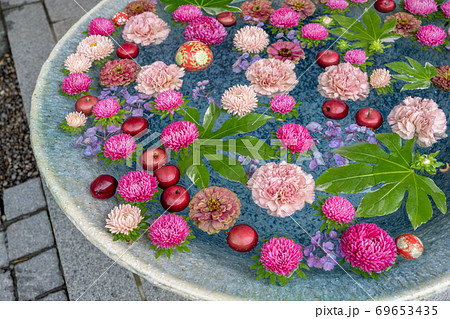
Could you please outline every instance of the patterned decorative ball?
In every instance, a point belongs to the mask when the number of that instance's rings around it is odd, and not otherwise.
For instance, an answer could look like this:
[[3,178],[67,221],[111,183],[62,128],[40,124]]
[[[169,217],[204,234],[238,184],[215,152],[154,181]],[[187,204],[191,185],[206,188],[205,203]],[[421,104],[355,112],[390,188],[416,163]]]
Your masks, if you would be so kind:
[[417,259],[422,255],[424,248],[422,243],[418,237],[412,234],[403,234],[394,239],[397,247],[397,251],[399,255],[406,259],[413,260]]
[[125,25],[125,24],[129,18],[129,17],[126,13],[122,12],[118,12],[113,16],[112,20],[117,26],[121,26]]
[[213,60],[213,54],[210,48],[205,44],[201,42],[197,41],[189,41],[180,46],[176,54],[175,59],[178,66],[185,68],[186,71],[191,72],[196,72],[204,70],[210,66]]

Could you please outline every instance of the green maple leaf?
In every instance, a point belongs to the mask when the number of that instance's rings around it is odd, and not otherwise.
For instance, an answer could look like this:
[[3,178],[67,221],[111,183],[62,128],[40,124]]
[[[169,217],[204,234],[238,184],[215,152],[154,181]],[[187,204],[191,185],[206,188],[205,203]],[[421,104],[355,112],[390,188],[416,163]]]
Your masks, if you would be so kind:
[[179,6],[184,5],[194,5],[202,9],[207,13],[211,15],[217,15],[222,12],[226,11],[235,12],[240,12],[240,9],[237,7],[228,5],[238,1],[228,0],[170,0],[161,0],[162,3],[166,3],[168,4],[165,8],[166,11],[175,11]]
[[439,73],[436,68],[428,62],[425,62],[425,66],[424,66],[415,60],[409,57],[405,57],[409,62],[409,64],[405,62],[397,62],[387,63],[386,66],[400,74],[393,74],[392,77],[407,82],[409,82],[402,87],[401,91],[405,90],[424,89],[428,88],[431,84],[431,79]]

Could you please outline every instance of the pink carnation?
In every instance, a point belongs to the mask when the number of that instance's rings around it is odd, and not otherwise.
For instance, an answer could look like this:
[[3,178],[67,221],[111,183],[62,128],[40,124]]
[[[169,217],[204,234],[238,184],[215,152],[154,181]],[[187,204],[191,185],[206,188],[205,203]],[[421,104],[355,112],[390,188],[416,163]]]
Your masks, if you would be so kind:
[[303,153],[309,150],[313,142],[313,140],[309,133],[309,131],[301,125],[293,123],[289,123],[284,125],[277,130],[276,135],[282,144],[281,148],[289,150],[293,153]]
[[438,46],[442,44],[444,44],[447,34],[446,33],[441,27],[433,25],[424,25],[426,26],[421,26],[419,30],[416,34],[417,40],[425,46]]
[[365,63],[368,58],[364,50],[356,49],[352,50],[347,51],[344,57],[344,59],[345,61],[350,63],[359,65]]
[[127,158],[136,150],[136,144],[134,139],[131,135],[127,134],[119,134],[111,137],[105,142],[104,147],[104,156],[110,158],[114,160],[119,160]]
[[117,100],[113,98],[109,98],[109,99],[102,100],[97,103],[93,108],[93,113],[96,117],[97,118],[108,118],[113,116],[118,113],[120,109],[120,105],[118,101]]
[[89,35],[99,35],[108,36],[115,32],[115,27],[114,23],[110,20],[105,18],[99,17],[98,18],[94,18],[91,22],[89,26],[89,32],[88,30]]
[[357,267],[364,271],[369,273],[376,272],[382,272],[395,263],[397,255],[397,249],[393,238],[384,230],[374,224],[362,223],[363,224],[352,225],[342,234],[341,241],[341,247],[342,253],[347,261],[349,261],[353,267]]
[[267,210],[268,215],[279,217],[284,217],[292,215],[295,211],[303,209],[305,202],[311,204],[314,202],[315,194],[314,195],[315,184],[312,175],[306,173],[297,165],[284,162],[278,163],[271,162],[258,168],[248,182],[248,186],[252,193],[253,201],[259,206]]
[[138,75],[137,80],[138,85],[134,88],[139,92],[146,94],[152,97],[156,97],[161,92],[169,90],[179,90],[184,82],[180,79],[185,75],[184,69],[179,67],[175,64],[167,65],[161,61],[157,61],[149,65],[141,67],[141,70]]
[[182,23],[188,23],[193,21],[194,20],[203,16],[201,9],[196,6],[192,5],[180,5],[173,13],[173,19]]
[[302,33],[302,37],[305,38],[315,40],[319,40],[324,39],[328,37],[328,32],[326,28],[320,24],[316,23],[309,23],[302,27],[301,32]]
[[280,9],[273,11],[271,15],[270,16],[270,23],[276,28],[286,28],[286,29],[290,28],[295,27],[299,24],[300,18],[299,16],[293,9],[289,8],[280,8]]
[[88,92],[92,81],[88,75],[83,73],[71,73],[64,79],[61,85],[61,91],[70,95],[74,95],[79,93]]
[[446,2],[442,4],[441,3],[440,8],[444,14],[446,18],[450,18],[450,2]]
[[130,17],[125,24],[122,37],[125,41],[132,42],[146,46],[151,45],[149,44],[157,45],[163,42],[168,36],[170,32],[170,28],[166,22],[160,18],[155,14],[151,12],[145,12],[138,15]]
[[207,45],[216,45],[222,43],[225,39],[227,35],[227,32],[224,26],[216,19],[212,17],[205,17],[203,16],[193,21],[186,27],[184,35],[185,40],[189,41],[193,41],[193,40],[202,42]]
[[144,170],[142,171],[131,171],[120,179],[118,183],[118,193],[122,196],[125,201],[130,202],[143,202],[151,199],[153,195],[157,190],[157,178]]
[[175,110],[180,106],[183,104],[183,95],[180,93],[174,90],[168,90],[160,93],[155,101],[155,108],[159,110],[165,111],[169,111],[173,115]]
[[355,215],[355,210],[352,204],[346,199],[339,196],[334,196],[325,200],[324,204],[322,206],[322,210],[326,217],[331,220],[335,221],[341,224],[344,223],[350,223],[353,219]]
[[343,100],[351,100],[355,101],[360,100],[365,100],[369,94],[370,88],[367,74],[358,68],[353,66],[349,63],[340,63],[340,64],[327,67],[324,72],[319,75],[318,80],[319,83],[318,90],[321,95],[328,98],[339,98]]
[[274,96],[272,100],[269,102],[271,110],[276,113],[280,113],[283,114],[288,113],[292,110],[296,103],[293,97],[288,95],[283,94],[279,94],[275,96]]
[[183,147],[187,147],[191,144],[198,139],[199,134],[197,126],[193,123],[188,121],[180,121],[169,124],[162,132],[160,139],[163,146],[168,149],[178,151]]
[[437,4],[435,0],[405,0],[404,3],[404,8],[411,13],[425,17],[429,14],[434,12],[438,10],[437,8]]
[[108,219],[106,221],[106,228],[108,228],[112,234],[121,234],[128,235],[130,231],[132,231],[137,228],[139,223],[143,220],[144,216],[141,216],[141,211],[139,207],[133,206],[129,204],[119,205],[118,207],[114,207],[108,215]]
[[290,239],[283,237],[278,238],[274,237],[262,245],[260,261],[266,269],[279,275],[288,276],[298,267],[303,256],[300,246]]
[[347,8],[349,4],[346,0],[328,0],[326,3],[326,4],[330,9],[335,10],[343,10]]
[[153,245],[155,245],[159,249],[174,248],[181,245],[186,239],[186,238],[190,233],[190,228],[185,220],[180,216],[173,214],[166,214],[161,216],[153,222],[149,229],[149,236]]

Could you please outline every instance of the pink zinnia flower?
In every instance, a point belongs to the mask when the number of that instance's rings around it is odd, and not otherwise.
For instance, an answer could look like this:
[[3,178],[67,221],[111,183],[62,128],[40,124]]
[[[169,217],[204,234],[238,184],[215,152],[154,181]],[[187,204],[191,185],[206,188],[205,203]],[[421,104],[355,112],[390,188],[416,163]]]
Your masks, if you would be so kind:
[[316,8],[314,4],[311,0],[285,0],[281,5],[282,8],[290,8],[294,10],[299,16],[302,21],[308,17],[313,15],[316,9]]
[[134,139],[131,135],[127,134],[118,134],[111,137],[105,142],[104,147],[104,156],[110,158],[114,160],[119,160],[127,158],[136,150],[136,144]]
[[398,21],[397,22],[395,29],[391,32],[399,34],[406,38],[407,38],[414,34],[420,27],[422,22],[421,20],[416,18],[411,14],[404,12],[398,12],[388,17],[387,16],[386,21],[394,18]]
[[114,49],[114,44],[110,38],[105,36],[97,35],[92,35],[87,37],[79,43],[76,53],[83,55],[92,61],[101,60],[109,56],[113,53]]
[[106,221],[106,228],[108,228],[112,234],[121,234],[128,235],[130,231],[133,231],[143,219],[140,208],[129,204],[119,205],[118,207],[114,207],[108,215],[108,219]]
[[118,183],[118,193],[123,197],[125,201],[130,202],[143,202],[151,199],[153,195],[157,190],[157,178],[144,170],[142,171],[131,171],[120,179]]
[[276,113],[280,113],[283,114],[291,112],[296,103],[293,97],[288,95],[283,94],[279,94],[275,96],[274,96],[272,100],[269,102],[271,110]]
[[108,87],[129,85],[136,80],[140,70],[140,66],[133,60],[129,59],[118,59],[116,60],[108,61],[102,68],[100,72],[100,77],[99,81],[101,85]]
[[267,48],[267,52],[269,56],[269,58],[273,58],[278,59],[284,61],[289,60],[296,64],[298,63],[300,59],[304,59],[305,55],[303,50],[299,44],[293,42],[287,41],[277,41]]
[[225,39],[227,35],[227,32],[224,26],[216,19],[212,17],[205,17],[203,16],[193,21],[186,27],[184,35],[185,40],[189,41],[193,41],[193,40],[202,42],[207,45],[218,44],[222,43]]
[[160,93],[155,101],[155,108],[159,110],[168,111],[172,114],[174,114],[174,110],[176,109],[183,104],[183,96],[181,93],[174,90],[168,90]]
[[182,23],[187,23],[191,22],[196,19],[203,16],[201,9],[196,6],[192,5],[180,5],[173,13],[173,19]]
[[431,79],[432,82],[435,87],[446,92],[450,92],[450,65],[441,65],[436,67],[437,71],[438,69],[438,74]]
[[281,148],[289,150],[293,153],[303,153],[309,150],[313,142],[313,140],[308,130],[301,125],[293,123],[289,123],[282,126],[277,130],[276,135],[282,144]]
[[110,20],[105,18],[99,17],[98,18],[94,18],[91,22],[89,26],[89,30],[88,31],[89,35],[97,35],[108,36],[115,32],[115,27],[114,23]]
[[180,216],[173,214],[166,214],[161,216],[153,222],[149,229],[149,236],[153,245],[156,245],[157,249],[175,248],[175,246],[179,246],[185,241],[187,236],[189,236],[190,232],[190,228],[185,220]]
[[326,4],[330,9],[335,10],[343,10],[347,8],[349,4],[346,0],[328,0],[326,3]]
[[300,246],[290,239],[283,237],[278,238],[274,237],[262,245],[260,261],[266,269],[279,275],[288,276],[298,267],[303,256]]
[[108,118],[113,116],[118,113],[120,109],[120,105],[119,103],[116,99],[112,98],[107,98],[109,99],[102,100],[97,103],[93,108],[93,113],[96,117],[97,118]]
[[138,85],[134,88],[139,92],[149,95],[151,97],[157,97],[159,93],[169,90],[179,90],[183,83],[182,77],[185,75],[184,69],[179,67],[175,64],[166,65],[163,61],[157,61],[149,65],[141,67],[141,70],[138,75],[137,80]]
[[132,42],[146,46],[151,45],[149,44],[157,45],[163,42],[168,36],[170,32],[170,28],[169,25],[155,14],[151,12],[145,12],[138,15],[130,17],[125,24],[122,36],[125,41]]
[[92,64],[91,60],[83,55],[81,55],[76,53],[69,56],[68,56],[64,64],[66,69],[71,73],[82,73],[87,72],[91,68]]
[[438,6],[435,0],[405,0],[404,3],[404,8],[411,13],[425,17],[429,14],[434,12],[438,10],[437,6]]
[[351,263],[352,267],[357,267],[364,271],[369,273],[376,272],[382,272],[395,263],[397,255],[397,249],[393,238],[384,230],[374,224],[362,223],[363,224],[352,225],[342,234],[341,241],[341,249],[345,259]]
[[62,92],[66,93],[70,95],[74,95],[79,93],[88,92],[92,81],[88,75],[83,73],[71,73],[64,79],[61,85]]
[[240,52],[243,52],[251,54],[256,54],[262,52],[270,43],[269,39],[269,35],[261,28],[254,26],[245,26],[237,31],[233,40],[234,47]]
[[442,44],[444,44],[447,34],[446,33],[441,27],[433,25],[427,25],[420,27],[419,31],[416,34],[417,40],[421,43],[426,46],[438,46]]
[[319,40],[324,39],[328,37],[328,32],[326,28],[320,24],[316,23],[309,23],[302,27],[301,32],[302,33],[302,37],[305,38],[315,40]]
[[145,12],[151,12],[156,14],[157,10],[156,6],[152,1],[146,0],[135,0],[137,1],[132,1],[128,3],[124,10],[125,13],[131,17],[131,16],[135,16],[141,14]]
[[440,8],[444,14],[446,18],[450,18],[450,2],[446,2],[442,4],[441,3]]
[[188,121],[180,121],[169,124],[162,132],[160,139],[163,146],[168,149],[178,151],[183,147],[187,147],[191,144],[198,139],[199,134],[197,126],[193,123]]
[[281,8],[279,9],[274,11],[270,16],[270,24],[271,24],[276,28],[284,28],[288,29],[294,27],[295,27],[299,24],[300,18],[298,14],[292,9],[288,8]]
[[350,63],[359,65],[365,63],[368,58],[364,50],[356,49],[352,50],[347,51],[344,57],[344,59],[345,61]]
[[251,87],[244,85],[235,85],[225,91],[223,95],[221,100],[222,108],[226,110],[231,114],[241,116],[243,116],[254,111],[258,106],[258,102],[255,91]]
[[[269,18],[271,14],[274,10],[270,1],[266,0],[257,0],[253,1],[246,1],[242,3],[240,16],[242,20],[247,23],[254,24],[261,22],[265,23]],[[245,17],[250,17],[250,19],[246,20]]]
[[341,224],[344,223],[350,223],[353,219],[355,215],[355,210],[352,204],[346,199],[339,196],[334,196],[325,200],[324,204],[322,206],[322,210],[326,217],[331,220],[335,221]]

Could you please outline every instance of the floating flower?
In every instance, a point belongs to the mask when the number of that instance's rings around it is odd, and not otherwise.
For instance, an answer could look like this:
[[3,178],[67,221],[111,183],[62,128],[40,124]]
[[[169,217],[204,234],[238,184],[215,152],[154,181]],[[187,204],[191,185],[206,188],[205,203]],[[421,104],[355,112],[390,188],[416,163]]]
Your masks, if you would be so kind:
[[284,237],[274,237],[262,245],[260,261],[266,269],[273,273],[284,276],[288,276],[300,265],[300,261],[303,257],[303,254],[299,245],[292,240]]
[[353,66],[349,63],[340,63],[340,64],[327,67],[325,71],[319,75],[318,80],[319,83],[318,90],[321,95],[328,98],[339,98],[345,101],[350,99],[354,101],[361,100],[365,100],[369,94],[370,89],[368,81],[368,77],[366,73],[361,71],[359,68]]
[[93,114],[94,114],[96,118],[108,118],[112,117],[118,113],[120,109],[120,105],[118,101],[116,99],[112,98],[107,98],[109,99],[102,100],[97,103],[93,108]]
[[350,223],[353,219],[355,215],[355,210],[352,204],[346,199],[339,196],[334,196],[327,198],[322,206],[322,210],[325,216],[329,219],[337,222],[341,224],[344,223]]
[[146,0],[139,0],[137,1],[133,1],[128,4],[125,8],[123,12],[130,16],[135,16],[141,14],[145,12],[151,12],[156,14],[157,10],[155,4],[150,1]]
[[141,171],[131,171],[120,179],[118,183],[118,192],[123,198],[126,202],[143,202],[151,199],[153,195],[157,190],[157,179],[153,175],[149,173],[145,170]]
[[303,38],[315,40],[320,40],[324,39],[328,37],[328,32],[326,28],[322,25],[317,23],[309,23],[302,27],[301,32]]
[[92,81],[88,75],[83,73],[71,73],[65,78],[64,79],[61,85],[61,89],[63,93],[67,93],[69,95],[73,95],[81,93],[88,92]]
[[387,120],[391,127],[393,132],[398,134],[404,139],[409,140],[416,136],[418,137],[417,144],[422,147],[428,147],[437,142],[437,140],[447,137],[446,130],[447,123],[445,114],[432,99],[428,99],[419,97],[406,97],[402,103],[394,107],[388,116]]
[[71,113],[70,113],[65,117],[67,125],[74,128],[81,127],[85,126],[87,118],[86,117],[84,113],[80,112],[73,112]]
[[245,74],[247,79],[251,82],[251,86],[257,94],[272,96],[278,93],[287,93],[294,89],[298,82],[295,72],[294,73],[295,64],[288,60],[283,61],[273,58],[261,59],[253,63],[247,70]]
[[302,154],[310,149],[313,143],[313,140],[308,130],[301,125],[293,123],[289,123],[284,125],[277,130],[276,135],[279,140],[280,140],[282,149],[290,150],[292,154],[297,153]]
[[363,224],[352,225],[342,234],[341,241],[341,249],[345,259],[350,262],[352,267],[357,267],[370,274],[373,272],[382,272],[394,264],[397,256],[397,251],[395,243],[392,237],[384,230],[374,224],[362,223]]
[[368,58],[364,50],[356,49],[352,50],[347,51],[344,57],[344,59],[345,61],[350,63],[359,65],[365,63]]
[[244,85],[235,85],[225,91],[223,95],[221,100],[222,108],[226,110],[233,115],[243,116],[254,111],[258,106],[258,102],[255,91],[251,87]]
[[88,72],[92,65],[92,64],[91,60],[83,55],[82,55],[75,53],[67,57],[67,58],[64,65],[66,69],[71,73],[81,73]]
[[134,88],[139,92],[149,95],[151,97],[156,97],[160,93],[171,89],[174,90],[179,90],[184,82],[180,79],[185,75],[184,69],[179,67],[175,64],[167,65],[161,61],[157,61],[149,65],[141,67],[141,70],[138,75],[137,80],[138,85]]
[[288,95],[283,94],[279,94],[275,96],[274,96],[272,100],[269,102],[271,110],[276,113],[280,113],[285,114],[291,112],[294,107],[296,103],[293,97]]
[[186,28],[184,35],[185,40],[190,41],[198,41],[202,42],[207,45],[216,45],[222,43],[225,39],[227,35],[227,32],[224,26],[216,19],[212,17],[201,17],[191,22]]
[[350,0],[351,2],[356,3],[364,3],[368,1],[369,0]]
[[122,36],[125,41],[132,42],[146,46],[153,44],[153,45],[157,45],[163,42],[168,36],[170,32],[170,28],[167,23],[152,12],[146,12],[129,18],[124,27]]
[[435,87],[446,92],[450,92],[450,65],[441,65],[436,67],[438,74],[431,79],[432,82]]
[[108,219],[106,221],[106,228],[108,228],[112,234],[121,234],[128,235],[132,231],[138,227],[138,224],[145,218],[141,214],[140,208],[133,206],[129,204],[125,204],[114,207],[108,215]]
[[386,20],[387,21],[394,18],[398,21],[397,22],[395,29],[391,32],[402,35],[403,37],[408,38],[416,32],[420,27],[422,22],[421,20],[416,18],[411,14],[403,12],[399,12],[387,17]]
[[119,160],[127,158],[132,155],[132,153],[136,151],[136,143],[134,139],[131,135],[127,134],[118,134],[114,135],[107,140],[104,145],[104,156],[110,158],[114,160]]
[[148,234],[151,240],[152,244],[156,246],[157,249],[161,249],[174,248],[181,245],[186,239],[190,234],[190,228],[185,220],[180,216],[173,214],[165,214],[156,219],[151,225],[149,229]]
[[332,10],[342,10],[346,9],[349,5],[349,3],[345,0],[330,0],[326,1],[326,6],[327,6]]
[[115,27],[114,23],[110,20],[105,18],[99,17],[93,19],[90,24],[88,30],[89,35],[97,35],[108,36],[115,32]]
[[444,44],[447,34],[446,33],[441,27],[433,25],[426,25],[420,27],[419,30],[416,34],[416,36],[417,40],[425,46],[438,46],[442,44]]
[[298,26],[300,19],[299,15],[292,9],[288,8],[280,8],[280,9],[273,11],[271,15],[270,16],[270,23],[276,28],[285,28],[287,29]]
[[442,4],[441,3],[440,8],[444,14],[446,18],[450,18],[450,2],[446,2]]
[[203,15],[201,9],[196,6],[192,5],[180,5],[173,13],[173,19],[176,21],[183,23],[189,23],[198,18],[202,17]]
[[114,49],[114,45],[112,41],[109,37],[98,35],[92,35],[87,37],[79,43],[76,53],[83,55],[92,61],[101,60],[109,56],[113,53]]
[[284,217],[292,215],[295,211],[303,209],[305,202],[311,204],[314,202],[315,194],[314,195],[315,184],[312,175],[306,173],[297,165],[284,162],[280,163],[276,163],[272,162],[262,166],[257,169],[248,182],[248,186],[252,192],[253,201],[259,206],[267,210],[268,215],[279,217]]
[[189,217],[197,227],[209,234],[214,234],[227,229],[234,225],[236,220],[240,214],[241,203],[236,194],[226,188],[222,187],[212,186],[200,190],[192,199],[189,204]]
[[112,87],[128,85],[133,82],[135,82],[140,70],[139,65],[135,61],[128,59],[116,59],[118,60],[109,61],[103,66],[100,72],[100,84],[107,87]]
[[293,9],[299,16],[301,21],[308,17],[313,15],[316,9],[315,5],[313,4],[311,0],[285,0],[281,5],[282,8],[288,8]]
[[178,121],[170,124],[162,131],[160,139],[163,146],[168,149],[178,151],[183,147],[187,147],[193,143],[194,141],[198,139],[199,134],[197,126],[193,123],[188,121]]
[[234,46],[239,52],[243,52],[251,54],[257,54],[263,51],[269,44],[269,36],[262,28],[253,26],[246,26],[237,31],[233,40]]
[[372,73],[370,77],[370,85],[374,88],[382,88],[390,85],[391,75],[389,70],[385,69],[377,69],[372,72]]
[[404,3],[404,8],[411,13],[425,17],[429,14],[434,12],[437,11],[437,4],[435,0],[405,0]]
[[[240,16],[244,22],[252,24],[256,24],[260,22],[264,23],[267,21],[274,10],[270,1],[264,0],[258,0],[254,1],[245,1],[241,6],[241,11]],[[246,19],[247,16],[250,19]]]
[[155,101],[155,107],[156,109],[164,111],[168,111],[172,114],[174,114],[174,111],[184,103],[183,100],[183,95],[180,93],[174,90],[168,90],[159,94],[156,100]]
[[269,58],[273,58],[278,59],[284,61],[289,60],[296,64],[298,63],[300,59],[304,59],[305,55],[303,50],[299,44],[293,42],[285,41],[279,41],[274,43],[267,48],[267,52],[269,56]]

